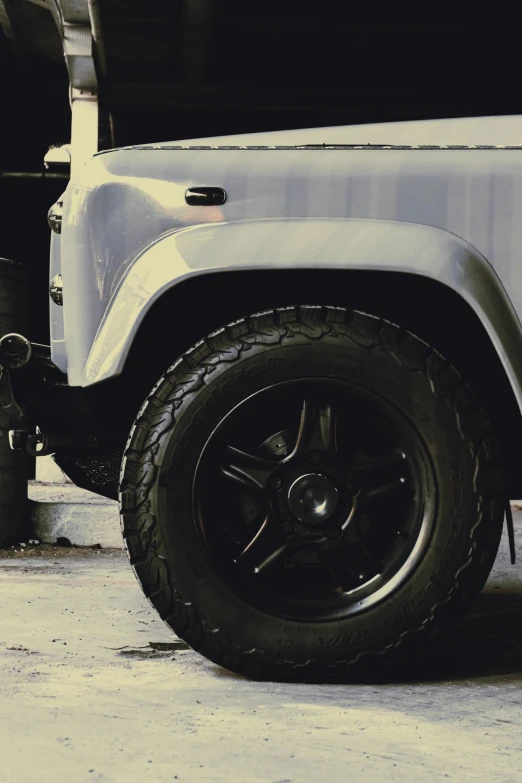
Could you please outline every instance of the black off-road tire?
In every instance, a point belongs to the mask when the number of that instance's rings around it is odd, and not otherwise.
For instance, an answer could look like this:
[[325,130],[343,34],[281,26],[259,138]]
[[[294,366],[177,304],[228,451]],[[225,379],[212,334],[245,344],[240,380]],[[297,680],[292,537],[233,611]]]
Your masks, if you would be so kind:
[[[145,593],[166,623],[185,641],[216,664],[256,679],[335,679],[354,664],[382,660],[407,648],[409,640],[428,639],[466,607],[482,588],[494,563],[501,535],[504,510],[503,470],[491,425],[469,387],[443,357],[414,335],[376,317],[337,308],[307,307],[281,309],[254,315],[219,330],[192,348],[164,374],[144,404],[130,435],[122,466],[120,504],[124,539],[134,571]],[[240,598],[219,577],[205,555],[194,524],[191,486],[201,452],[213,426],[243,399],[267,385],[295,375],[312,375],[320,365],[329,367],[333,376],[343,374],[359,385],[389,396],[422,436],[434,466],[437,485],[437,504],[430,542],[417,569],[390,596],[359,614],[326,623],[293,622],[258,610]]]
[[[0,409],[0,548],[5,548],[24,540],[28,531],[28,480],[29,462],[25,452],[11,450],[8,437],[8,431],[21,426],[19,422]],[[13,332],[25,334],[27,323],[27,304],[24,269],[20,263],[0,257],[0,336]]]

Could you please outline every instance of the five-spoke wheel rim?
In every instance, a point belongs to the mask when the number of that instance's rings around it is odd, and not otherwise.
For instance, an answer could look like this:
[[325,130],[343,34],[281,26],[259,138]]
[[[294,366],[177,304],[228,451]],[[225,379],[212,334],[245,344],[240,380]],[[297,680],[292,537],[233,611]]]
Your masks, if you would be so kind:
[[193,483],[194,517],[197,531],[212,568],[239,598],[272,615],[299,621],[326,622],[360,612],[394,592],[417,565],[428,544],[435,513],[436,491],[434,472],[421,437],[406,417],[383,397],[332,379],[299,379],[273,385],[254,394],[231,410],[211,433],[199,460]]

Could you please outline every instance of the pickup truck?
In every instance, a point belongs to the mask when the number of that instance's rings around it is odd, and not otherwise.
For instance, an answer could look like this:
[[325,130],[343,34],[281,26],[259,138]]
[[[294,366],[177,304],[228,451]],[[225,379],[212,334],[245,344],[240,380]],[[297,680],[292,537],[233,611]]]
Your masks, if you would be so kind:
[[[50,209],[50,346],[34,345],[21,333],[9,333],[0,340],[3,412],[22,422],[10,432],[11,447],[34,455],[50,454],[75,484],[119,501],[125,546],[142,589],[166,623],[193,648],[223,667],[259,679],[332,679],[419,650],[469,606],[488,578],[506,520],[514,555],[510,499],[522,497],[522,274],[522,117],[488,117],[350,127],[336,127],[144,145],[99,152],[74,175],[60,201]],[[13,267],[3,262],[0,273],[6,280]]]

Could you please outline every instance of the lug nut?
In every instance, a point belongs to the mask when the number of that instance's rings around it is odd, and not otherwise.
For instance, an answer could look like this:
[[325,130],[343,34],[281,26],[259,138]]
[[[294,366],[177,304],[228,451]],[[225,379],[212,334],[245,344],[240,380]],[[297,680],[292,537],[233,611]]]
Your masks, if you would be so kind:
[[288,520],[284,520],[281,524],[281,528],[280,529],[283,536],[287,537],[292,535],[294,531],[294,526],[292,522]]

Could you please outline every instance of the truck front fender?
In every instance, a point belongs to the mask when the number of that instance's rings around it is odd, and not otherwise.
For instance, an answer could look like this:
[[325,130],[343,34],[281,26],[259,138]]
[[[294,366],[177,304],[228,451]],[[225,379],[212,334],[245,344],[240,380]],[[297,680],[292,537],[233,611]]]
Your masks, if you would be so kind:
[[394,271],[431,278],[450,287],[470,305],[482,322],[504,367],[519,405],[522,410],[522,330],[514,309],[494,269],[477,250],[461,238],[444,230],[426,225],[377,220],[339,219],[268,219],[261,220],[199,225],[165,234],[142,252],[129,269],[111,300],[91,348],[83,374],[69,379],[72,385],[89,386],[118,375],[122,370],[134,338],[148,311],[165,292],[190,277],[234,270],[291,269],[311,268],[386,271]]

